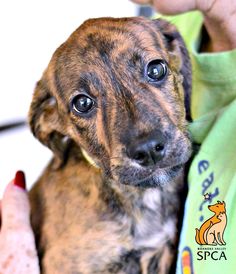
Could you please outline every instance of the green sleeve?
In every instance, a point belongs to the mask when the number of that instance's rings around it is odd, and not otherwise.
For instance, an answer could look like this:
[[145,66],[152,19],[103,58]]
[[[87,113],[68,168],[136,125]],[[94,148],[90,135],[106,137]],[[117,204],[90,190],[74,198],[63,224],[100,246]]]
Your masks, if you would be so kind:
[[[202,17],[198,12],[167,18],[175,24],[182,34],[184,38],[192,59],[193,71],[192,112],[194,120],[190,125],[190,130],[195,141],[201,144],[200,150],[193,160],[191,164],[188,176],[188,183],[189,189],[185,207],[184,217],[178,251],[177,274],[208,274],[235,273],[236,265],[235,254],[236,239],[235,235],[236,221],[236,209],[235,205],[236,197],[236,94],[236,50],[217,53],[199,53],[198,49],[201,39]],[[211,210],[212,207],[217,208],[224,203],[226,210]],[[213,222],[218,218],[219,223]]]
[[172,17],[164,17],[174,24],[175,24],[182,35],[189,50],[192,62],[193,74],[192,106],[192,115],[195,120],[213,111],[217,111],[226,106],[236,98],[236,49],[228,52],[210,53],[199,53],[198,49],[201,39],[201,32],[203,21],[202,15],[196,11]]

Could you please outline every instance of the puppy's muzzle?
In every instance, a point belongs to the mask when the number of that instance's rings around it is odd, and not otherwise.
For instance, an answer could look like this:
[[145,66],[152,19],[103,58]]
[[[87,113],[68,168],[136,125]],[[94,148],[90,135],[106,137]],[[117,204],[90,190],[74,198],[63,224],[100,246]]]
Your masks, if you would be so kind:
[[164,137],[161,131],[157,130],[159,131],[152,132],[152,133],[135,140],[135,141],[128,145],[127,150],[127,154],[130,159],[134,161],[138,164],[144,167],[151,167],[155,166],[158,162],[164,158],[165,152],[165,142]]

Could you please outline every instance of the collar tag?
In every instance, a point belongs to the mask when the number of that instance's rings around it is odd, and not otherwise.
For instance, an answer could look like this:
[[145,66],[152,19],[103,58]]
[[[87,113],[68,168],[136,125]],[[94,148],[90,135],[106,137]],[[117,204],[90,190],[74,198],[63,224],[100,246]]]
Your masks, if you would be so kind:
[[81,151],[84,157],[87,161],[87,162],[93,166],[94,167],[98,169],[99,169],[99,167],[95,162],[83,148],[81,148]]

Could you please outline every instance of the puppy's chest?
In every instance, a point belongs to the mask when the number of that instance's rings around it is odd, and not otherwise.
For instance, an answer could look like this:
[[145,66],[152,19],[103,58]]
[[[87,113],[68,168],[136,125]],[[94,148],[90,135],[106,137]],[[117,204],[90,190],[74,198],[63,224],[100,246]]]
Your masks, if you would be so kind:
[[161,207],[165,206],[162,195],[159,191],[150,190],[145,193],[140,201],[139,200],[133,209],[132,216],[128,213],[120,213],[115,217],[109,214],[102,220],[95,214],[93,210],[86,210],[81,208],[77,223],[70,223],[65,218],[63,230],[59,237],[54,238],[54,242],[46,252],[44,258],[43,263],[46,269],[45,273],[49,273],[59,265],[63,265],[64,270],[58,269],[59,273],[73,273],[73,269],[82,273],[135,273],[146,273],[143,268],[147,269],[151,258],[161,251],[167,242],[172,242],[175,236],[175,219],[172,215],[167,217],[167,207],[164,211]]

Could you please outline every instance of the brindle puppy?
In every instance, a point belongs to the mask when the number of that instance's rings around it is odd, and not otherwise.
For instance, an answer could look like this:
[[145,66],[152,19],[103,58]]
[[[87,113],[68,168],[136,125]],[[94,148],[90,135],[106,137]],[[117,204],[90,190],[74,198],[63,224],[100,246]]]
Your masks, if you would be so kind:
[[[189,111],[189,98],[191,82],[190,62],[183,42],[175,27],[162,20],[150,20],[142,18],[125,18],[121,19],[103,18],[88,20],[73,33],[66,42],[57,49],[36,88],[30,112],[30,124],[34,135],[54,152],[54,158],[30,193],[32,208],[32,222],[36,234],[41,261],[42,273],[81,273],[86,274],[103,273],[136,274],[169,273],[176,248],[177,223],[180,203],[180,192],[183,185],[183,168],[190,155],[191,147],[186,127]],[[82,150],[88,153],[98,167],[92,166],[83,155]]]

